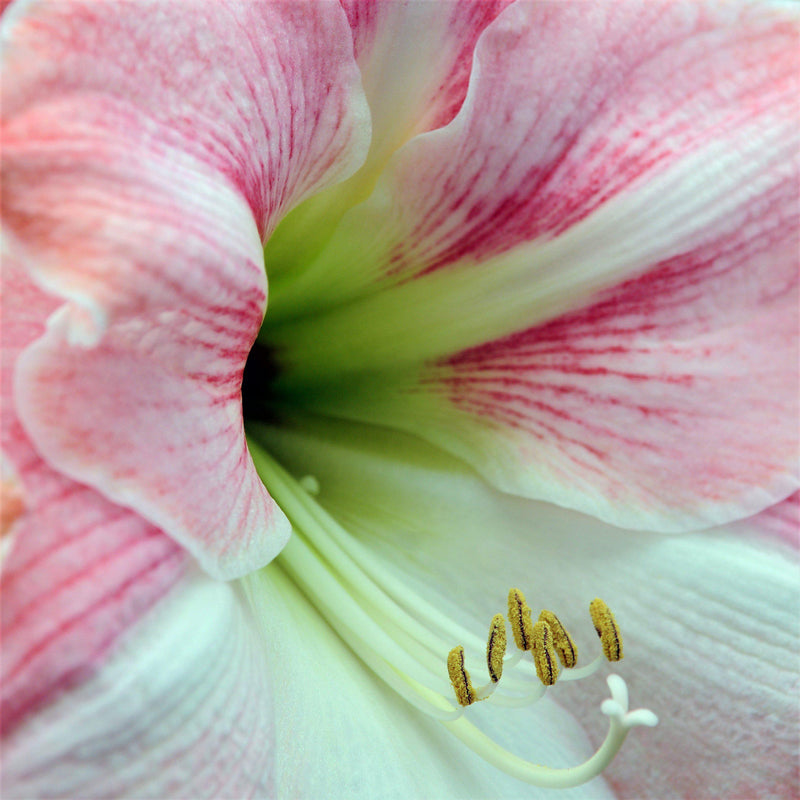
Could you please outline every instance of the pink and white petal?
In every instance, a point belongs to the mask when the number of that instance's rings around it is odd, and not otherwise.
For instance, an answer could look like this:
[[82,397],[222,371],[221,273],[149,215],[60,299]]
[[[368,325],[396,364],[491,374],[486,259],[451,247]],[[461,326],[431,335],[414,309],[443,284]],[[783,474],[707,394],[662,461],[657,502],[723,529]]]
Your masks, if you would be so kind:
[[97,674],[120,638],[183,577],[189,555],[173,540],[129,510],[113,504],[88,487],[69,480],[46,465],[21,427],[13,400],[13,376],[18,355],[44,332],[46,318],[58,302],[35,287],[12,257],[3,261],[2,330],[2,451],[24,502],[2,547],[2,609],[0,619],[3,657],[0,661],[0,715],[3,737],[9,736],[35,712],[57,700],[66,691]]
[[[500,493],[485,484],[465,464],[416,438],[385,429],[331,421],[304,420],[301,427],[259,428],[256,435],[297,476],[313,474],[320,488],[317,498],[410,592],[418,594],[479,632],[503,605],[509,586],[520,586],[533,607],[547,607],[556,612],[578,642],[579,664],[592,660],[599,647],[588,612],[589,603],[598,594],[612,607],[624,637],[625,659],[613,668],[628,681],[632,703],[650,706],[661,718],[657,728],[630,737],[605,776],[619,797],[634,800],[794,797],[797,793],[797,666],[800,585],[795,549],[740,530],[721,529],[684,536],[633,535],[578,513]],[[601,674],[589,680],[557,687],[550,695],[583,720],[595,746],[605,732],[595,704],[606,688]]]
[[91,489],[62,478],[40,462],[38,468],[26,464],[25,475],[30,507],[15,523],[13,544],[3,564],[2,640],[2,721],[4,738],[17,729],[24,720],[77,685],[84,683],[99,671],[120,638],[170,590],[185,572],[188,559],[186,552],[169,537],[128,510],[108,502]]
[[264,665],[264,647],[237,588],[191,572],[120,640],[100,670],[20,726],[4,743],[3,796],[11,798],[46,797],[262,797],[274,795],[274,733],[270,684]]
[[[335,0],[307,4],[200,0],[181,2],[125,0],[99,4],[93,0],[75,0],[67,4],[22,0],[3,17],[3,66],[7,79],[3,99],[3,117],[10,120],[37,104],[62,100],[65,118],[83,116],[85,103],[103,99],[124,109],[113,122],[121,136],[133,128],[145,133],[153,151],[168,147],[192,156],[235,187],[250,206],[260,234],[265,236],[282,216],[305,197],[352,173],[362,163],[369,141],[369,115],[353,56],[351,35],[345,14]],[[58,119],[52,120],[54,139],[60,131]]]
[[[598,291],[720,242],[769,236],[785,245],[796,236],[796,161],[800,136],[796,96],[800,64],[797,9],[786,4],[648,3],[522,3],[507,8],[487,27],[477,45],[468,96],[450,125],[414,138],[393,157],[370,199],[347,212],[334,236],[300,280],[273,288],[276,309],[301,292],[314,318],[283,322],[264,334],[302,377],[436,358],[522,330],[589,303]],[[785,282],[795,265],[784,260],[757,270],[750,284]]]
[[267,295],[260,241],[282,214],[308,194],[352,172],[363,157],[368,124],[345,16],[337,4],[319,3],[305,10],[289,4],[127,3],[58,5],[23,3],[4,19],[5,74],[15,76],[4,105],[3,217],[8,246],[47,290],[68,301],[50,320],[47,332],[20,358],[15,377],[15,400],[28,433],[48,461],[77,481],[88,482],[113,500],[132,507],[190,549],[211,574],[227,579],[268,563],[288,537],[290,528],[255,474],[243,438],[239,392],[243,365],[264,313]]
[[[362,168],[347,181],[311,199],[277,230],[265,250],[270,276],[282,301],[269,310],[275,318],[304,311],[303,289],[298,280],[347,209],[366,198],[374,187],[376,179],[393,153],[415,135],[444,126],[454,118],[466,96],[475,47],[482,32],[511,0],[492,0],[480,3],[445,0],[438,2],[418,2],[412,0],[343,0],[342,4],[353,32],[354,49],[371,115],[372,135],[369,152]],[[282,278],[292,286],[291,296],[280,293]]]
[[[673,129],[669,154],[600,201],[592,192],[585,196],[587,217],[565,228],[538,232],[539,239],[492,258],[468,248],[461,259],[399,275],[400,283],[322,315],[263,331],[285,366],[279,385],[287,404],[308,403],[315,411],[406,429],[458,454],[503,490],[568,506],[625,527],[672,531],[720,524],[755,513],[785,498],[797,488],[798,417],[797,372],[798,277],[796,168],[797,108],[788,85],[800,74],[794,22],[775,9],[749,26],[749,10],[709,28],[709,16],[733,13],[694,5],[663,12],[654,31],[674,37],[628,73],[628,87],[637,104],[616,93],[575,134],[578,150],[601,133],[639,125],[641,135]],[[481,58],[505,56],[498,43],[511,37],[524,50],[524,34],[500,26],[522,10],[510,9],[491,26],[479,45],[473,101],[481,100]],[[632,3],[592,6],[617,34],[648,12]],[[395,167],[415,148],[421,153],[468,118],[463,111],[450,128],[412,142],[395,160]],[[668,66],[683,94],[655,94],[652,83]],[[656,104],[668,99],[663,118],[641,119],[647,97]],[[703,180],[713,171],[720,180],[710,189],[697,183],[700,158],[708,159]],[[559,161],[537,189],[547,194],[563,165]],[[397,196],[386,189],[384,217],[393,220]],[[571,20],[571,3],[543,8]],[[700,102],[708,108],[689,124],[688,111]],[[768,53],[763,68],[739,68]],[[638,153],[635,136],[622,162]],[[451,217],[450,233],[468,230]],[[531,127],[531,140],[542,148],[539,130]],[[409,234],[402,247],[414,248],[419,239]],[[693,35],[674,31],[691,20]],[[626,280],[600,289],[612,275]],[[697,81],[698,73],[714,75],[714,82]],[[525,3],[525,14],[544,7]],[[417,191],[417,202],[428,203],[428,195]],[[570,162],[574,150],[557,150]],[[761,147],[774,136],[775,148]]]
[[[612,292],[592,307],[527,331],[465,352],[393,382],[372,383],[348,394],[328,395],[319,406],[355,419],[365,419],[414,432],[461,457],[494,484],[507,491],[573,508],[623,527],[670,531],[707,527],[747,517],[784,499],[797,488],[798,439],[797,344],[798,300],[796,289],[721,327],[703,305],[686,300],[692,291],[724,303],[728,291],[711,292],[697,273],[680,277],[670,286],[663,271]],[[697,316],[688,325],[682,320],[693,313]],[[691,332],[708,324],[708,333]]]
[[[47,330],[20,355],[14,371],[14,405],[38,452],[61,472],[130,507],[190,549],[207,571],[221,578],[244,573],[269,561],[288,538],[289,526],[254,472],[241,429],[240,374],[264,311],[266,289],[258,234],[249,209],[234,191],[173,151],[150,155],[138,140],[87,135],[83,121],[65,122],[58,107],[41,106],[7,126],[4,221],[19,250],[49,286],[74,299],[49,316]],[[47,141],[48,122],[62,132],[56,147]]]
[[791,545],[796,549],[800,549],[800,490],[783,501],[768,508],[753,517],[743,520],[735,526],[737,530],[754,535],[760,534],[767,537],[779,539]]

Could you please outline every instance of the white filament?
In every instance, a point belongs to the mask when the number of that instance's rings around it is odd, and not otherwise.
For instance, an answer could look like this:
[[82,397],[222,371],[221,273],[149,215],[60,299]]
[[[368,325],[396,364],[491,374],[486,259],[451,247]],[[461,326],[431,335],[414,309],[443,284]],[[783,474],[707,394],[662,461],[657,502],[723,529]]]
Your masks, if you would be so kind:
[[[446,685],[446,656],[457,638],[475,650],[484,647],[484,642],[421,598],[416,596],[337,523],[310,493],[253,440],[249,440],[250,452],[265,486],[293,524],[294,534],[277,560],[278,565],[299,588],[345,642],[376,675],[414,707],[441,722],[474,752],[509,775],[538,786],[564,788],[579,785],[601,773],[616,755],[630,729],[638,725],[654,725],[658,719],[646,709],[628,712],[627,687],[620,676],[608,676],[612,697],[604,701],[602,711],[610,717],[607,738],[593,756],[579,766],[566,769],[552,769],[528,762],[506,751],[463,716],[464,710],[437,688]],[[504,707],[533,703],[544,695],[547,688],[531,680],[507,679],[505,672],[518,663],[522,653],[515,653],[504,658],[503,687],[523,691],[513,696],[496,691],[498,684],[487,684],[476,689],[479,698]],[[561,680],[577,680],[597,670],[603,659],[599,657],[581,669],[564,670]]]

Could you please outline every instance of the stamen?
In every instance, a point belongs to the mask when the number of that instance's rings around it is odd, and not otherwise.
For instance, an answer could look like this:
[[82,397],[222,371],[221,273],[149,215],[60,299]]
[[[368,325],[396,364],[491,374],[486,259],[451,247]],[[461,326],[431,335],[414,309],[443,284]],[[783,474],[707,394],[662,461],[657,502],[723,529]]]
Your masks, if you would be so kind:
[[571,637],[555,614],[547,609],[540,612],[539,620],[547,624],[553,635],[553,644],[560,660],[562,665],[567,668],[573,668],[577,662],[577,648]]
[[449,676],[458,701],[461,706],[466,706],[470,705],[476,701],[477,697],[468,672],[465,667],[464,662],[464,648],[461,646],[457,646],[450,651],[447,660],[447,664]]
[[[520,758],[503,749],[466,718],[471,712],[465,707],[488,697],[499,706],[516,706],[529,703],[543,696],[558,674],[556,634],[544,618],[533,626],[526,601],[519,589],[509,592],[509,616],[520,651],[504,657],[506,631],[501,614],[493,618],[486,650],[491,682],[475,689],[467,672],[464,646],[453,648],[447,658],[448,673],[458,702],[453,704],[442,667],[442,657],[448,650],[446,639],[462,629],[439,609],[419,597],[353,538],[305,488],[254,442],[250,441],[250,452],[265,485],[292,522],[295,532],[277,560],[262,574],[256,573],[243,580],[255,609],[259,608],[258,580],[291,581],[375,676],[416,708],[440,722],[482,758],[504,772],[536,786],[562,788],[579,785],[599,775],[613,759],[632,726],[656,724],[656,716],[644,708],[628,712],[625,684],[619,676],[609,680],[612,697],[604,702],[601,710],[609,716],[609,732],[599,750],[580,766],[564,769],[549,769]],[[544,676],[542,683],[531,681],[530,663],[524,660],[515,679],[513,671],[525,651],[532,648],[536,667]],[[602,655],[589,664],[564,674],[565,680],[577,680],[597,670]],[[609,628],[609,619],[620,641],[613,617],[603,603],[599,631]],[[471,633],[462,640],[476,654],[484,643]],[[525,696],[508,696],[500,692],[520,686]],[[503,690],[495,691],[502,677]]]
[[487,645],[487,664],[490,677],[492,682],[496,683],[500,680],[503,670],[503,662],[507,645],[507,641],[506,632],[503,615],[498,613],[493,618],[491,624]]
[[533,641],[533,625],[531,617],[531,610],[527,603],[523,594],[519,589],[513,588],[508,593],[508,617],[517,647],[521,650],[526,651],[531,649]]
[[590,605],[590,613],[596,631],[600,639],[604,654],[607,660],[612,662],[621,660],[623,657],[622,638],[614,616],[606,604],[599,598],[595,598]]
[[548,625],[544,622],[538,621],[533,627],[533,654],[537,675],[544,686],[551,686],[555,684],[559,673],[556,653],[553,643],[553,635]]

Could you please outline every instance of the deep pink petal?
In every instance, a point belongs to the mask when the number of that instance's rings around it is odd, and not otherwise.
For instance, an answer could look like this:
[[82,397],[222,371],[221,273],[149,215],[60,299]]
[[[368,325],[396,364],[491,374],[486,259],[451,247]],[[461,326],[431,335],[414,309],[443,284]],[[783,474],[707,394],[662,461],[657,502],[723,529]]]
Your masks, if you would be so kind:
[[337,5],[173,3],[30,4],[7,20],[13,40],[4,57],[12,89],[4,99],[3,223],[12,249],[48,290],[68,301],[51,319],[46,333],[21,356],[15,376],[15,402],[29,435],[48,461],[70,477],[91,484],[111,499],[131,507],[190,549],[211,574],[228,579],[268,563],[284,543],[290,528],[255,474],[243,436],[240,395],[242,368],[264,313],[267,294],[260,239],[288,209],[309,193],[351,172],[361,158],[367,122],[345,16]]

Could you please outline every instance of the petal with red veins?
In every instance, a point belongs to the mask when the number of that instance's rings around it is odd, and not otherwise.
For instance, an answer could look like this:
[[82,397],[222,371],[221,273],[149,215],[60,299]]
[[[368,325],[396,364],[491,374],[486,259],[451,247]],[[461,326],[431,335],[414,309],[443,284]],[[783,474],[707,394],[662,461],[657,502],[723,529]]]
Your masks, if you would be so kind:
[[4,742],[3,798],[44,797],[273,797],[275,776],[272,696],[264,663],[263,639],[252,621],[243,598],[233,586],[190,573],[119,641],[101,669],[17,728]]
[[[761,237],[769,227],[784,245],[794,233],[796,158],[799,141],[796,104],[800,58],[796,47],[797,13],[787,6],[624,3],[518,3],[503,11],[478,40],[468,95],[458,115],[447,127],[415,137],[392,158],[370,199],[346,213],[335,235],[300,279],[313,317],[274,326],[268,316],[262,338],[285,351],[284,359],[302,377],[436,358],[519,331],[589,303],[597,292],[653,269],[658,264],[741,233]],[[769,270],[762,265],[753,280],[785,281],[794,265],[783,260]],[[281,293],[293,291],[289,279],[272,293],[275,306],[282,305]]]
[[191,550],[210,575],[231,578],[268,563],[289,536],[289,525],[256,476],[243,438],[240,395],[242,369],[266,308],[266,286],[260,240],[281,215],[308,194],[349,174],[364,156],[367,113],[344,14],[336,4],[170,4],[29,4],[3,20],[10,43],[4,53],[6,74],[15,76],[4,105],[3,220],[9,247],[46,289],[69,301],[50,317],[47,331],[22,354],[15,369],[15,402],[28,433],[47,460],[72,478],[92,485],[112,500],[131,507]]
[[273,317],[306,311],[306,291],[298,277],[306,268],[347,209],[365,198],[373,188],[377,177],[395,151],[415,135],[444,126],[451,121],[460,108],[466,96],[475,47],[482,32],[510,1],[504,0],[477,3],[446,0],[438,2],[418,2],[411,0],[346,0],[342,3],[353,31],[355,56],[361,71],[372,122],[372,139],[366,162],[352,178],[312,198],[277,229],[264,251],[271,279],[277,287],[285,272],[292,291],[282,296],[279,287],[277,293],[283,302],[270,308]]
[[[189,549],[208,572],[222,578],[243,574],[269,561],[285,542],[290,528],[256,475],[243,438],[240,391],[242,369],[263,313],[266,290],[257,231],[248,208],[233,191],[184,164],[176,154],[130,160],[133,148],[97,137],[89,149],[85,138],[66,135],[53,150],[40,140],[19,138],[7,144],[5,221],[24,245],[25,256],[36,246],[36,269],[46,269],[45,282],[68,283],[69,291],[87,300],[88,314],[74,304],[64,305],[49,317],[47,330],[21,354],[15,368],[14,404],[29,436],[45,459],[69,477],[91,485],[116,502],[131,507]],[[22,119],[28,132],[51,117],[42,107]],[[37,236],[46,225],[49,234]]]
[[184,572],[188,556],[174,541],[130,511],[110,503],[94,491],[56,475],[40,462],[39,469],[26,468],[26,486],[34,496],[28,499],[32,507],[17,521],[12,548],[3,565],[2,644],[2,735],[6,736],[31,714],[97,673],[122,635],[175,585]]
[[[360,257],[351,252],[350,278],[365,296],[298,323],[265,328],[262,333],[285,365],[280,387],[287,404],[307,404],[316,411],[403,428],[456,453],[506,491],[567,505],[625,527],[674,530],[718,524],[758,512],[796,490],[797,416],[797,113],[792,85],[800,74],[795,15],[776,7],[752,17],[749,7],[670,6],[668,10],[626,3],[593,5],[590,15],[574,4],[522,4],[503,13],[479,42],[470,97],[450,127],[416,139],[398,154],[373,198],[348,216],[369,233]],[[529,67],[526,85],[545,86],[546,65],[564,84],[515,107],[505,141],[489,146],[491,123],[522,89],[509,69],[507,87],[495,78],[511,58]],[[570,71],[565,67],[567,34],[605,33]],[[534,49],[532,37],[543,30],[561,31],[565,39]],[[443,149],[474,148],[476,173]],[[520,202],[481,228],[490,207],[499,213],[513,188]],[[467,204],[434,205],[448,186]],[[656,81],[669,75],[669,91],[655,91]],[[622,36],[637,46],[617,49],[612,43]],[[346,217],[340,229],[357,241]]]
[[24,505],[10,532],[11,544],[3,543],[1,628],[3,648],[0,706],[4,738],[12,733],[32,714],[97,673],[120,638],[180,580],[189,557],[172,539],[127,509],[116,506],[86,486],[68,480],[45,464],[20,425],[13,402],[13,373],[18,354],[43,333],[46,318],[59,301],[37,289],[11,258],[4,260],[2,311],[2,449],[23,493]]
[[[17,4],[3,19],[3,69],[8,78],[3,100],[3,119],[11,119],[38,103],[64,100],[63,118],[83,117],[85,104],[102,98],[125,108],[112,122],[120,135],[134,128],[146,135],[148,147],[156,151],[166,146],[191,155],[225,178],[246,198],[262,236],[273,228],[281,216],[305,197],[354,171],[363,160],[369,137],[369,115],[352,52],[352,40],[346,17],[335,0],[307,4],[193,0],[179,3],[130,0],[99,4],[91,0],[76,0],[67,4],[34,1]],[[51,133],[56,139],[59,119],[53,119]],[[130,159],[146,155],[133,151]]]

